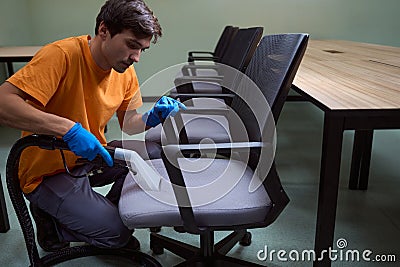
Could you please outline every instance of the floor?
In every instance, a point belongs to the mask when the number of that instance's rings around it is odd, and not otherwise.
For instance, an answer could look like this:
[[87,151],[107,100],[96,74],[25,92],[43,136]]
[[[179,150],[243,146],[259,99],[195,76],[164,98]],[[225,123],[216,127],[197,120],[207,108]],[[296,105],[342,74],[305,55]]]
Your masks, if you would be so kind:
[[[265,229],[252,230],[254,240],[249,248],[236,245],[229,255],[268,266],[312,266],[312,262],[296,260],[296,255],[313,249],[317,198],[323,114],[309,103],[294,103],[285,104],[277,129],[278,136],[277,157],[277,165],[283,185],[291,200],[288,206],[274,224]],[[336,260],[331,266],[400,266],[400,247],[398,243],[400,236],[400,196],[399,192],[400,182],[399,156],[400,152],[400,131],[375,131],[369,186],[368,191],[352,191],[347,189],[353,133],[346,132],[344,138],[340,188],[339,194],[335,238],[336,245],[332,248],[338,251]],[[25,266],[29,264],[21,231],[5,189],[7,205],[11,228],[9,232],[0,234],[0,242],[2,249],[0,253],[0,266]],[[4,189],[5,163],[10,147],[19,136],[18,131],[0,126],[0,171]],[[90,257],[61,264],[65,266],[129,266],[128,262],[108,257]],[[352,256],[345,257],[346,252],[356,251],[360,253],[367,250],[372,251],[370,258],[380,255],[382,259],[395,255],[397,262],[381,262],[351,261]],[[149,229],[135,230],[135,236],[141,241],[141,252],[152,254],[149,248]],[[156,257],[163,266],[172,266],[182,261],[182,259],[167,252]],[[163,228],[162,233],[196,245],[196,237],[186,234],[179,234],[168,228]],[[116,120],[110,122],[107,135],[110,140],[121,137]],[[276,252],[281,250],[287,253],[281,258]],[[227,233],[221,233],[216,236],[217,241]]]

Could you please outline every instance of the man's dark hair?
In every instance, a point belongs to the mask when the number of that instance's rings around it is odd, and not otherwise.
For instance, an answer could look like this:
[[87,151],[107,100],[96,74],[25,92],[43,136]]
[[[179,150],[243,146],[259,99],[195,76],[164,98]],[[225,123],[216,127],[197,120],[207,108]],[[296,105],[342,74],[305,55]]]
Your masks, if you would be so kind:
[[157,18],[149,7],[141,0],[108,0],[102,7],[96,19],[95,33],[97,36],[100,23],[103,21],[110,33],[112,38],[115,34],[121,33],[124,30],[130,30],[139,37],[144,37],[153,36],[153,43],[156,43],[158,38],[162,36],[162,30]]

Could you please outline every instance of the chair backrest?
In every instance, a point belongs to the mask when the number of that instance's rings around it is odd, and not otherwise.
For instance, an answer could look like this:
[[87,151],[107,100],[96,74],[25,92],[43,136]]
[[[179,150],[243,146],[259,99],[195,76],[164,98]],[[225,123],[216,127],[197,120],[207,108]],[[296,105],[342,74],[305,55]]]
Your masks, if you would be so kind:
[[[231,107],[240,118],[246,129],[248,141],[260,141],[272,144],[274,147],[275,133],[275,126],[296,73],[301,62],[307,46],[309,34],[278,34],[276,35],[267,35],[261,40],[246,70],[245,74],[254,82],[254,86],[239,86],[237,92],[240,96],[233,99]],[[262,183],[268,194],[273,204],[266,217],[263,223],[248,225],[248,228],[265,226],[271,224],[279,215],[283,211],[289,200],[282,187],[276,167],[273,159],[275,154],[274,149],[270,147],[266,147],[258,151],[250,152],[248,164],[251,168],[257,167],[257,173],[259,177],[265,177]],[[253,106],[249,106],[244,99],[249,99],[254,102]],[[257,89],[258,86],[259,91],[255,92],[248,89]]]
[[[276,34],[263,37],[263,44],[254,56],[254,61],[249,64],[246,73],[257,85],[261,89],[269,104],[275,120],[277,121],[284,104],[293,81],[301,62],[308,43],[309,35],[307,34]],[[257,75],[253,70],[257,69],[260,63],[266,71],[264,75]]]
[[238,27],[234,27],[234,26],[229,25],[224,28],[224,29],[218,41],[214,50],[214,56],[218,59],[216,60],[218,63],[225,53],[229,45],[238,31],[239,29]]
[[235,36],[234,36],[222,58],[219,63],[227,65],[240,71],[244,72],[253,55],[262,36],[263,31],[263,27],[253,27],[251,28],[239,29]]
[[[269,106],[275,123],[278,119],[291,86],[306,49],[309,36],[308,34],[278,34],[274,35],[268,35],[263,37],[247,67],[245,74],[252,80],[261,92]],[[231,103],[231,107],[245,124],[249,137],[251,141],[260,141],[263,130],[255,119],[253,107],[248,106],[241,97],[235,97]],[[236,93],[240,96],[244,96],[250,98],[257,94],[253,90],[249,90],[248,86],[239,86]]]

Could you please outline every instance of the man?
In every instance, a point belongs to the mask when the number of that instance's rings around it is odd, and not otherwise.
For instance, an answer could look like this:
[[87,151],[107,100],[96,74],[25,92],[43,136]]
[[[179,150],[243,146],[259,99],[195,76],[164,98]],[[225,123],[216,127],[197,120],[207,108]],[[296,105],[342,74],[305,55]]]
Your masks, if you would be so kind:
[[39,244],[45,251],[54,251],[69,245],[73,241],[82,241],[100,247],[118,248],[128,245],[138,250],[139,243],[121,221],[115,202],[93,191],[91,186],[100,185],[118,180],[120,185],[126,174],[125,170],[110,167],[103,175],[88,178],[85,174],[93,169],[93,164],[76,165],[76,159],[82,157],[92,161],[99,154],[109,166],[113,166],[113,160],[103,146],[107,144],[103,130],[111,117],[116,113],[122,130],[129,134],[136,134],[160,123],[160,119],[173,115],[184,105],[170,98],[162,97],[149,112],[140,114],[135,110],[142,105],[138,82],[132,63],[138,62],[143,51],[150,47],[151,42],[155,43],[162,33],[158,20],[142,0],[108,0],[102,7],[96,19],[95,37],[81,36],[64,39],[45,46],[39,51],[29,63],[0,86],[0,124],[23,130],[23,136],[33,133],[61,136],[68,145],[72,152],[65,152],[65,161],[74,176],[85,176],[78,179],[66,172],[59,151],[50,151],[37,148],[26,149],[21,156],[19,174],[21,187],[30,203],[31,211],[37,226]]

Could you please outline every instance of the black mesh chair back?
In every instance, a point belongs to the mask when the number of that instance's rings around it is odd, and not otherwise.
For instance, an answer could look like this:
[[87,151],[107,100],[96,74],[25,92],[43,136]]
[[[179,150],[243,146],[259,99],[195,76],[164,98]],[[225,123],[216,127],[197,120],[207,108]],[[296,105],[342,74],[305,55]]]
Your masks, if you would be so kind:
[[275,120],[277,120],[285,102],[289,91],[306,49],[309,37],[309,34],[277,34],[275,35],[269,35],[264,37],[265,41],[255,57],[262,58],[262,65],[267,69],[266,76],[257,75],[256,69],[259,67],[254,65],[260,63],[251,62],[248,67],[246,73],[257,85],[261,90],[266,98],[271,108]]
[[228,47],[235,36],[239,29],[238,27],[230,26],[226,26],[223,31],[220,38],[217,43],[214,51],[214,55],[216,59],[217,60],[214,61],[219,62],[220,60],[224,55]]
[[[255,84],[261,92],[270,107],[274,122],[276,124],[291,86],[306,49],[309,37],[309,34],[276,34],[263,37],[252,58],[248,65],[245,73]],[[231,107],[241,118],[242,121],[245,122],[250,140],[255,141],[259,140],[261,133],[250,107],[244,103],[243,98],[251,98],[251,94],[256,94],[251,90],[249,90],[248,86],[239,84],[236,93],[241,97],[236,97],[232,100]]]
[[239,29],[238,27],[227,25],[222,32],[221,36],[220,37],[217,42],[217,43],[213,52],[203,51],[192,51],[188,52],[188,62],[193,62],[197,60],[200,61],[210,61],[219,62],[228,47],[234,36],[235,36]]
[[219,63],[227,65],[240,71],[244,72],[253,55],[262,36],[263,32],[263,27],[253,27],[251,28],[239,29],[239,30],[234,37],[222,58]]

